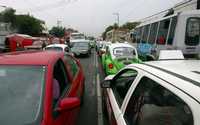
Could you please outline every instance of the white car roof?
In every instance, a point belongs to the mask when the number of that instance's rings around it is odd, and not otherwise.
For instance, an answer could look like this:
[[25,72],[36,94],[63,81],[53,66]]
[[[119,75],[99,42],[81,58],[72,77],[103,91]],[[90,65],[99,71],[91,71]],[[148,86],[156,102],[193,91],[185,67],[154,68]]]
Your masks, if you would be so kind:
[[64,49],[65,48],[69,46],[65,44],[51,44],[47,46],[44,48],[53,47],[59,47]]
[[114,43],[110,45],[109,44],[109,48],[113,50],[114,48],[121,47],[130,47],[135,49],[135,47],[127,43]]
[[168,61],[157,61],[147,62],[143,64],[132,64],[128,66],[131,67],[137,67],[150,73],[151,74],[155,75],[160,78],[168,82],[177,88],[191,96],[200,102],[200,94],[199,96],[200,88],[200,60],[172,60]]
[[75,39],[77,40],[72,40],[70,41],[71,43],[76,42],[89,42],[89,40],[83,39]]
[[113,49],[117,48],[118,47],[129,47],[134,49],[136,53],[136,57],[137,55],[137,51],[135,47],[127,43],[112,43],[114,44],[110,44],[109,47],[110,52],[113,59],[116,58],[113,53]]

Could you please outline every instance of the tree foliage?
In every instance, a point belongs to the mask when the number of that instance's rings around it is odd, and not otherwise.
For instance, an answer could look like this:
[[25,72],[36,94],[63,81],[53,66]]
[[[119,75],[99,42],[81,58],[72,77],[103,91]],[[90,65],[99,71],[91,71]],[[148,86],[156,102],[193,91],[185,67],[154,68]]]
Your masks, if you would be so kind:
[[128,22],[124,24],[121,26],[121,28],[131,30],[135,28],[135,27],[141,23],[138,22]]
[[115,22],[115,24],[108,26],[105,30],[102,35],[102,36],[105,41],[106,35],[106,33],[114,29],[115,29],[119,28],[117,24]]
[[11,23],[12,27],[15,27],[16,25],[16,19],[15,10],[11,8],[9,8],[5,9],[1,14],[0,12],[0,21],[8,23]]
[[40,34],[41,34],[44,29],[44,26],[42,25],[46,24],[42,21],[33,17],[34,16],[26,15],[17,15],[16,18],[16,25],[19,33],[32,35],[34,36]]
[[63,37],[65,34],[65,28],[64,27],[54,26],[54,28],[53,26],[49,32],[51,35],[58,37]]
[[15,10],[11,8],[9,8],[0,13],[0,21],[8,23],[11,23],[12,28],[17,30],[18,33],[31,35],[33,36],[41,34],[44,29],[44,26],[45,22],[38,19],[34,17],[27,14],[28,15],[17,15],[15,14]]

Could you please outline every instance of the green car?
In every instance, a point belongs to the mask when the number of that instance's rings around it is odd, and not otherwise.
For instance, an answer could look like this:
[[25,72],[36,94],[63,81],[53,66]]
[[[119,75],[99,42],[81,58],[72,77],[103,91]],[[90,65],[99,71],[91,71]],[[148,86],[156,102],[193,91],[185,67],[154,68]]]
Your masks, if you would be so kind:
[[107,76],[108,75],[116,74],[119,70],[127,65],[134,63],[141,63],[141,61],[138,57],[137,51],[135,47],[127,43],[113,43],[115,44],[108,45],[106,49],[106,53],[102,55],[102,62],[103,68]]

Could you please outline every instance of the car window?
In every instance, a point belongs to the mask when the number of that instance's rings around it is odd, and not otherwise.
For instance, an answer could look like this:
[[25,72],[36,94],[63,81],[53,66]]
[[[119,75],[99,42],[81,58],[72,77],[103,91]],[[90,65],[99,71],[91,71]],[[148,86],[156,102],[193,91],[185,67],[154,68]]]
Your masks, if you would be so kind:
[[79,68],[76,62],[71,56],[67,55],[66,56],[65,54],[64,59],[69,66],[70,67],[67,67],[70,73],[73,77],[74,78],[78,72]]
[[133,48],[129,47],[117,47],[113,49],[113,55],[117,57],[124,56],[135,56],[135,50]]
[[49,50],[60,51],[58,52],[62,51],[61,52],[64,50],[60,47],[49,47],[45,48],[45,50]]
[[124,117],[128,125],[149,125],[150,122],[153,125],[193,125],[193,118],[192,113],[188,105],[182,100],[177,96],[170,91],[160,85],[156,82],[146,77],[143,77],[140,81],[138,85],[132,95],[128,104],[125,112]]
[[70,86],[70,82],[67,74],[65,66],[62,60],[60,60],[54,65],[53,74],[53,81],[52,79],[53,87],[53,107],[54,109],[57,105],[58,100],[59,102],[59,99],[66,95],[66,94],[68,91]]
[[119,105],[120,108],[121,106],[123,101],[130,87],[137,75],[137,71],[130,69],[126,70],[125,70],[121,72],[113,79],[112,84],[112,89],[115,96],[116,100]]

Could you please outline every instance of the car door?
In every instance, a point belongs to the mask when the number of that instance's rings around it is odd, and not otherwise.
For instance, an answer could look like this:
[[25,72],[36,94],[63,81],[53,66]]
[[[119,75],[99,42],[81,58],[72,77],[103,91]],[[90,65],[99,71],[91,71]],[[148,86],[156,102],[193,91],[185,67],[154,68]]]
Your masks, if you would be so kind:
[[190,106],[181,97],[177,95],[177,87],[176,89],[175,87],[173,92],[172,89],[168,89],[168,87],[166,87],[168,83],[165,82],[159,79],[149,75],[144,75],[140,80],[135,89],[132,89],[132,93],[129,101],[126,107],[125,112],[122,113],[119,119],[121,119],[121,123],[125,123],[124,122],[128,125],[150,125],[148,124],[157,125],[193,125],[194,123],[192,110]]
[[110,125],[115,125],[117,121],[118,117],[121,113],[121,107],[127,93],[130,87],[134,81],[137,77],[138,76],[138,72],[136,70],[130,69],[126,69],[124,70],[123,70],[116,75],[111,82],[111,88],[108,88],[104,94],[106,96],[104,96],[105,98],[103,99],[106,103],[105,107],[107,108],[108,117]]
[[73,86],[70,81],[67,70],[66,69],[64,62],[60,59],[54,66],[53,70],[52,85],[52,111],[53,125],[73,125],[75,124],[75,120],[77,116],[79,109],[79,108],[74,109],[69,111],[60,112],[57,110],[60,102],[62,99],[69,98],[73,93],[72,89],[73,87]]
[[[73,57],[69,55],[65,55],[64,57],[64,61],[65,63],[70,76],[71,84],[74,86],[71,89],[71,94],[68,96],[76,96],[80,98],[80,100],[83,94],[84,86],[84,78],[83,73],[81,67],[81,66],[78,61],[79,60],[77,60]],[[82,99],[81,101],[83,101]]]

